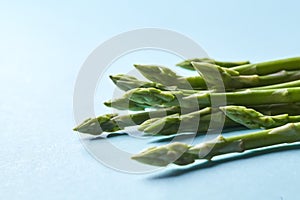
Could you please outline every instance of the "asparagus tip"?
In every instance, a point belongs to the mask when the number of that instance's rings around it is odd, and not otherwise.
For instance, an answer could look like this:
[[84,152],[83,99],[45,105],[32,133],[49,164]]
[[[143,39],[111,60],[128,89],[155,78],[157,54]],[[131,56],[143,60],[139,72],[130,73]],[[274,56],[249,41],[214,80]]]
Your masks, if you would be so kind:
[[104,105],[108,107],[111,107],[112,106],[112,102],[111,101],[108,101],[104,102]]
[[103,133],[103,132],[97,119],[98,118],[90,118],[84,121],[72,130],[77,131],[83,133],[94,135],[99,135]]
[[142,163],[157,166],[161,166],[161,167],[169,165],[169,164],[177,161],[182,155],[184,153],[190,148],[187,144],[177,142],[166,145],[157,147],[152,147],[143,151],[142,152],[131,157],[132,159]]

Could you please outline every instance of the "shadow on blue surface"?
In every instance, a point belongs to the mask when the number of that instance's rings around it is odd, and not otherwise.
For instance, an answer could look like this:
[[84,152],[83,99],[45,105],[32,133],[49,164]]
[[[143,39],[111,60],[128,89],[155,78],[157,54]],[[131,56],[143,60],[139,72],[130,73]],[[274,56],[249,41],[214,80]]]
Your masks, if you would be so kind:
[[209,168],[220,165],[221,164],[238,160],[250,158],[267,154],[272,153],[290,150],[300,150],[300,145],[298,142],[297,144],[293,144],[289,145],[281,146],[270,147],[266,149],[253,150],[248,152],[233,156],[217,160],[208,161],[193,165],[192,166],[180,169],[181,168],[175,169],[173,169],[170,171],[167,170],[161,174],[150,177],[150,179],[162,179],[176,177],[187,174],[196,170],[201,170]]

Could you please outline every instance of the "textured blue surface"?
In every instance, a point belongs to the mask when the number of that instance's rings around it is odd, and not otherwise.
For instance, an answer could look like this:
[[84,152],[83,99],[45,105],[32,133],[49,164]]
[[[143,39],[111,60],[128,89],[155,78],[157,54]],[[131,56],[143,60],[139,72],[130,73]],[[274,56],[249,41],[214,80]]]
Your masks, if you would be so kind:
[[[1,93],[0,108],[0,199],[81,199],[198,199],[215,200],[220,199],[245,200],[260,199],[264,200],[297,199],[300,176],[299,171],[300,166],[299,145],[294,145],[288,150],[260,155],[255,157],[250,153],[243,157],[221,158],[213,164],[197,163],[189,167],[171,166],[153,174],[136,175],[121,173],[106,167],[95,160],[83,147],[78,136],[70,130],[74,125],[72,106],[73,87],[81,65],[92,50],[105,40],[121,32],[137,28],[150,27],[168,28],[188,35],[204,47],[211,56],[219,59],[234,60],[250,59],[256,61],[298,55],[300,51],[299,42],[300,29],[298,25],[300,16],[298,9],[300,5],[295,1],[270,1],[218,1],[187,1],[183,3],[154,1],[147,3],[136,1],[99,1],[86,2],[80,1],[58,2],[18,1],[0,2],[0,89]],[[120,67],[133,62],[145,62],[152,61],[170,65],[177,62],[178,58],[173,57],[167,58],[150,56],[145,52],[129,59],[120,60],[112,72],[120,71]],[[143,142],[136,142],[131,138],[124,136],[110,139],[121,147],[129,144],[136,145],[133,149],[144,149]],[[109,98],[98,91],[97,95],[99,102]],[[103,113],[105,108],[97,105],[97,113]]]

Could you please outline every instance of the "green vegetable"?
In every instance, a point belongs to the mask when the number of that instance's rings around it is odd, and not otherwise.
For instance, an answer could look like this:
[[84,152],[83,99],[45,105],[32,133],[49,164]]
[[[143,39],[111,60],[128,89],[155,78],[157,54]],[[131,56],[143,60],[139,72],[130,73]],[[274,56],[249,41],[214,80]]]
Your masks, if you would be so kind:
[[[237,66],[230,68],[237,71],[242,75],[252,75],[256,74],[259,75],[263,75],[275,73],[283,70],[290,71],[295,70],[299,70],[300,64],[300,57],[292,57],[294,58],[289,58],[277,60],[258,63],[250,64],[246,64],[239,65],[238,66],[239,62],[236,62]],[[195,59],[190,59],[177,64],[177,66],[178,66],[192,70],[193,68],[191,63],[193,62],[197,62],[199,60]],[[217,62],[213,63],[214,62],[205,62],[217,65],[218,65],[222,67],[227,67]],[[201,62],[201,58],[199,61]]]
[[243,105],[247,106],[252,105],[273,104],[286,103],[295,103],[300,101],[300,87],[295,87],[293,88],[272,89],[260,90],[254,90],[248,89],[243,91],[222,93],[208,92],[196,92],[196,90],[194,94],[186,94],[182,91],[162,91],[158,89],[152,88],[139,88],[133,89],[125,93],[123,97],[109,101],[105,105],[119,109],[130,109],[137,108],[132,106],[128,106],[124,101],[130,101],[136,103],[140,108],[155,107],[160,107],[179,106],[185,108],[189,108],[194,107],[196,102],[200,108],[209,107],[211,106],[211,100],[226,99],[227,106],[228,105]]
[[[193,67],[203,75],[206,77],[200,76],[196,76],[186,77],[180,76],[168,68],[162,66],[150,65],[135,65],[135,68],[145,77],[149,80],[154,82],[154,87],[159,89],[163,89],[163,86],[171,86],[182,89],[206,90],[208,85],[216,84],[216,80],[220,77],[221,78],[225,88],[225,90],[230,91],[237,89],[263,86],[276,84],[283,83],[300,79],[300,70],[291,70],[294,68],[288,68],[288,64],[286,68],[277,68],[282,70],[275,71],[269,70],[270,73],[267,73],[259,75],[256,73],[245,75],[236,68],[230,68],[230,69],[218,66],[213,64],[202,62],[192,62]],[[141,83],[148,87],[152,84]],[[156,86],[157,82],[161,85]],[[300,66],[300,58],[299,62],[298,66]]]
[[180,112],[180,109],[177,107],[171,107],[169,108],[156,110],[154,111],[142,112],[125,115],[111,114],[107,114],[99,116],[96,118],[90,118],[86,120],[72,130],[74,130],[83,133],[94,135],[100,135],[104,132],[115,132],[121,130],[123,130],[125,127],[138,125],[149,119],[153,117],[160,117],[166,115],[168,115]]
[[152,65],[141,65],[135,64],[134,66],[144,77],[153,82],[159,83],[165,86],[176,86],[177,88],[184,89],[206,89],[206,84],[202,77],[199,76],[187,77],[180,76],[170,69],[162,66]]
[[[210,123],[219,124],[224,120],[224,128],[231,128],[240,126],[240,124],[236,123],[228,118],[225,119],[225,115],[217,109],[212,109],[209,107],[197,111],[181,115],[177,114],[169,115],[162,118],[152,118],[144,122],[139,126],[139,130],[144,132],[148,135],[172,135],[177,133],[190,132],[205,133],[210,129],[212,132],[212,127],[209,127]],[[223,126],[221,127],[217,126],[217,128],[223,128]]]
[[186,69],[193,70],[195,70],[192,64],[190,63],[195,62],[200,62],[213,64],[217,65],[221,67],[225,67],[228,68],[237,66],[242,65],[248,64],[251,62],[247,61],[243,61],[231,62],[218,61],[213,59],[207,58],[192,58],[194,59],[189,59],[184,61],[177,64],[175,65]]
[[185,165],[193,163],[196,159],[204,159],[209,160],[216,156],[236,152],[242,152],[248,150],[280,144],[297,142],[300,141],[300,122],[297,123],[291,123],[272,129],[265,130],[247,134],[228,137],[218,136],[216,139],[199,144],[195,146],[191,146],[187,144],[178,142],[158,147],[153,147],[133,156],[132,155],[132,159],[145,164],[157,166],[165,166],[171,163],[179,165]]
[[294,80],[296,81],[284,82],[283,80],[283,83],[275,84],[273,85],[263,86],[252,88],[251,89],[259,90],[270,89],[278,89],[285,88],[300,87],[300,80]]
[[284,114],[273,116],[268,116],[254,110],[254,109],[243,107],[245,106],[226,106],[224,107],[220,107],[220,108],[225,114],[228,117],[234,121],[247,127],[251,129],[262,128],[272,128],[284,125],[288,123],[295,122],[300,122],[300,115],[294,116],[289,116],[288,114]]
[[300,64],[300,57],[292,57],[294,58],[289,58],[271,61],[264,62],[253,64],[248,64],[235,67],[231,68],[237,71],[241,74],[245,75],[249,75],[253,74],[262,75],[270,74],[284,70],[289,71],[295,70],[299,70]]
[[206,84],[211,86],[210,89],[215,89],[220,85],[216,85],[218,76],[222,77],[222,82],[224,86],[227,91],[232,90],[236,90],[236,89],[256,87],[270,85],[287,82],[296,80],[300,79],[300,71],[287,71],[283,70],[276,73],[262,76],[256,75],[240,75],[237,71],[230,69],[219,67],[219,66],[207,63],[202,63],[192,62],[195,69],[199,72],[203,74]]
[[124,74],[119,74],[117,75],[111,75],[110,78],[116,85],[116,86],[120,88],[121,90],[126,91],[136,88],[151,88],[149,87],[165,90],[171,89],[173,88],[169,88],[159,83],[143,81],[141,81],[136,78],[135,77]]
[[150,81],[143,81],[127,74],[110,75],[111,79],[115,85],[125,92],[122,97],[104,102],[106,106],[122,110],[139,111],[124,115],[114,114],[106,114],[93,118],[89,118],[73,129],[76,131],[92,135],[100,135],[104,132],[114,132],[122,130],[126,131],[126,127],[138,125],[139,130],[148,135],[170,135],[187,132],[198,134],[209,132],[219,132],[224,127],[223,133],[226,128],[265,128],[266,130],[228,137],[222,135],[212,140],[193,146],[182,143],[173,143],[159,147],[153,147],[134,156],[132,158],[142,163],[159,166],[165,166],[171,163],[179,165],[187,165],[198,159],[211,159],[215,156],[274,145],[300,141],[300,57],[291,58],[251,64],[247,61],[233,62],[222,62],[207,58],[197,58],[184,61],[176,65],[184,68],[197,71],[200,75],[188,77],[180,76],[170,69],[162,66],[152,65],[134,65],[137,70]]

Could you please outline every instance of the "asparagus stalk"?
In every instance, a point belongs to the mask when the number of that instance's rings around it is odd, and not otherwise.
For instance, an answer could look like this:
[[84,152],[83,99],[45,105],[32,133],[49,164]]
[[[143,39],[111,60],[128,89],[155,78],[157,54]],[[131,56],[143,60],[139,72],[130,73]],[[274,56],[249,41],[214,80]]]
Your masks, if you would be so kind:
[[[277,60],[258,63],[250,64],[245,64],[233,67],[231,69],[238,71],[241,75],[252,75],[256,74],[259,75],[263,75],[275,73],[284,70],[288,71],[293,70],[299,70],[300,68],[300,57],[292,57],[294,58],[289,58]],[[190,59],[192,60],[187,60],[182,62],[176,65],[183,67],[184,68],[193,69],[192,64],[192,62],[196,61],[197,63],[197,60],[196,60]],[[207,63],[215,64],[218,65],[222,67],[222,64],[218,63],[208,62]]]
[[[262,112],[262,113],[258,112],[251,108],[247,108],[242,106],[225,106],[218,109],[213,109],[209,107],[196,111],[181,115],[178,113],[171,115],[166,116],[162,118],[152,118],[143,122],[143,123],[139,125],[139,130],[142,131],[148,135],[172,135],[178,133],[190,132],[205,133],[207,132],[211,123],[220,124],[222,119],[225,117],[223,129],[236,128],[242,125],[252,129],[259,128],[272,128],[276,127],[292,122],[300,122],[300,116],[291,116],[287,113],[295,111],[295,112],[300,113],[300,109],[299,106],[291,111],[291,105],[261,105],[256,107],[256,108]],[[277,116],[268,116],[261,113],[275,114]],[[218,110],[220,109],[225,113],[226,117]],[[281,114],[283,112],[286,114]]]
[[[194,67],[202,76],[183,77],[178,75],[174,72],[167,68],[162,66],[148,65],[135,65],[136,69],[145,77],[151,81],[159,83],[166,86],[175,86],[178,88],[182,89],[207,90],[207,84],[211,85],[215,84],[216,80],[219,76],[221,77],[225,88],[227,91],[236,89],[256,87],[277,84],[296,80],[300,78],[300,71],[295,70],[291,71],[282,70],[272,74],[264,75],[241,75],[239,71],[234,68],[229,69],[208,63],[192,62]],[[214,73],[211,72],[214,70],[214,72],[218,72],[218,76]],[[149,86],[152,84],[144,84]],[[205,74],[205,79],[202,77]],[[155,85],[155,88],[160,88]],[[299,63],[299,70],[300,68],[300,61]]]
[[300,115],[294,116],[289,116],[288,114],[284,114],[273,116],[264,115],[261,113],[253,109],[244,107],[245,106],[226,106],[224,107],[220,107],[220,108],[225,114],[228,117],[234,121],[247,127],[251,129],[262,128],[267,128],[265,129],[273,128],[284,125],[285,124],[295,122],[300,122]]
[[[152,88],[136,88],[126,92],[121,98],[114,99],[106,102],[104,104],[109,107],[113,107],[120,110],[135,110],[153,107],[167,107],[172,106],[172,101],[175,106],[177,106],[180,104],[176,103],[176,98],[180,98],[185,94],[181,91],[163,91],[158,89]],[[187,94],[184,95],[188,96]]]
[[[219,73],[222,79],[222,81],[226,90],[232,90],[244,88],[249,88],[263,86],[276,84],[300,79],[300,71],[287,71],[283,70],[273,74],[260,76],[258,75],[239,75],[238,71],[233,70],[229,70],[225,68],[219,67],[219,66],[207,63],[192,62],[192,64],[199,73],[204,75],[205,80],[208,85],[218,87],[216,84],[216,78],[219,78],[214,73]],[[214,88],[209,88],[212,89]]]
[[275,89],[257,90],[252,90],[248,89],[244,91],[232,92],[225,93],[203,92],[196,92],[192,95],[188,95],[181,91],[162,91],[158,89],[152,88],[139,88],[131,90],[125,93],[124,96],[118,99],[114,99],[104,105],[114,107],[120,109],[130,109],[134,108],[123,104],[123,101],[128,101],[128,99],[133,102],[140,106],[138,108],[147,107],[162,107],[179,106],[183,108],[190,108],[195,106],[195,98],[200,108],[207,107],[211,107],[211,100],[224,99],[226,98],[227,105],[242,105],[249,106],[267,104],[295,103],[300,101],[300,87],[296,87],[292,88]]
[[136,155],[132,156],[132,159],[145,164],[157,166],[166,166],[171,163],[179,165],[187,165],[192,163],[198,159],[203,159],[210,160],[214,157],[220,155],[236,152],[244,152],[244,151],[263,147],[267,147],[273,145],[296,142],[300,141],[300,122],[296,123],[291,123],[272,129],[265,130],[247,134],[228,137],[218,136],[216,139],[193,146],[183,143],[178,142],[158,147],[153,147],[146,150]]
[[177,75],[175,72],[168,68],[162,66],[150,65],[141,65],[135,64],[134,66],[143,76],[149,80],[154,82],[159,83],[165,86],[175,86],[181,89],[207,89],[206,84],[202,77],[197,76],[189,77],[185,77]]
[[[240,124],[235,122],[229,118],[225,118],[225,115],[221,111],[209,107],[193,112],[187,114],[179,115],[178,113],[160,118],[153,118],[148,120],[144,122],[139,126],[139,130],[142,131],[148,135],[172,135],[177,133],[192,132],[202,133],[206,133],[210,127],[209,126],[211,122],[216,124],[220,124],[220,121],[224,120],[224,128],[231,128],[240,126]],[[218,126],[217,128],[223,128]]]
[[193,90],[178,89],[177,86],[165,86],[159,83],[153,82],[142,81],[137,79],[134,77],[124,74],[119,74],[117,75],[111,75],[110,77],[112,80],[116,85],[120,89],[124,91],[128,91],[132,89],[139,88],[154,88],[162,90],[171,91],[179,90],[184,92],[186,94],[193,94],[196,92]]
[[200,106],[211,106],[211,99],[217,99],[221,98],[222,100],[225,96],[227,105],[241,105],[250,106],[266,104],[292,103],[297,103],[300,99],[300,90],[299,86],[294,88],[273,89],[261,90],[254,90],[248,89],[244,91],[235,92],[221,93],[208,93],[210,92],[195,95],[183,98],[180,105],[184,107],[189,107],[189,99],[194,100],[196,97]]
[[275,115],[284,114],[295,115],[299,115],[300,111],[300,104],[298,103],[286,103],[282,104],[272,104],[258,105],[252,106],[250,107],[264,114],[265,115]]
[[267,86],[263,86],[252,88],[251,89],[259,90],[270,89],[276,89],[285,88],[300,87],[300,80],[296,80],[294,81],[293,81],[282,83]]
[[209,58],[192,58],[194,59],[189,59],[184,61],[177,64],[175,65],[186,69],[193,70],[195,70],[192,64],[190,63],[195,62],[200,62],[214,64],[222,67],[229,68],[241,65],[249,64],[251,62],[247,61],[241,61],[231,62],[219,61]]
[[290,71],[293,70],[299,70],[300,68],[300,57],[292,57],[294,58],[289,58],[271,61],[264,62],[253,64],[248,64],[235,67],[232,68],[237,71],[241,74],[245,75],[249,75],[253,74],[262,75],[270,74],[284,70]]
[[126,91],[136,88],[150,88],[150,87],[159,89],[163,90],[176,89],[174,88],[169,88],[159,83],[143,81],[139,80],[136,78],[135,77],[124,74],[120,74],[116,75],[111,75],[110,78],[115,84],[115,85],[121,89],[121,90]]
[[124,110],[139,111],[145,110],[146,108],[150,107],[149,105],[141,104],[140,104],[136,102],[131,100],[124,95],[122,98],[115,99],[112,101],[108,101],[104,102],[104,106],[105,105],[109,107],[113,107],[120,110]]
[[115,132],[121,130],[122,130],[126,127],[138,125],[151,118],[164,116],[165,115],[169,115],[177,113],[180,113],[180,108],[176,107],[171,107],[169,108],[156,110],[154,111],[143,112],[130,114],[127,115],[109,114],[102,115],[95,118],[90,118],[86,120],[72,130],[87,134],[94,135],[100,135],[104,132]]
[[[84,133],[94,135],[100,135],[104,132],[115,132],[123,129],[130,126],[140,125],[140,130],[141,130],[149,134],[159,134],[163,135],[173,133],[169,130],[164,130],[167,126],[167,124],[176,131],[178,132],[176,120],[172,120],[166,119],[170,115],[178,113],[177,116],[183,111],[178,107],[171,107],[169,108],[156,110],[154,111],[148,111],[130,114],[126,115],[110,114],[101,115],[96,118],[90,118],[86,120],[72,130]],[[266,115],[276,115],[285,113],[291,115],[298,115],[300,112],[300,104],[271,104],[269,105],[261,105],[253,107],[260,112]],[[206,128],[210,122],[210,119],[216,119],[208,115],[206,116],[205,111],[195,111],[200,113],[203,116],[200,118],[201,122],[197,122],[199,128],[198,132],[207,132]],[[231,126],[229,122],[227,117],[225,120],[225,127],[235,127],[235,125]],[[165,127],[159,131],[156,130],[160,125]],[[199,117],[196,115],[188,115],[191,117]],[[185,118],[180,115],[182,117],[176,117],[179,119]],[[193,119],[189,121],[189,124],[194,121]],[[180,131],[184,131],[184,125]],[[189,110],[190,112],[196,112],[193,110]],[[168,115],[162,118],[159,117],[166,115]],[[193,128],[185,128],[190,130]],[[187,117],[186,120],[190,120]],[[193,124],[191,126],[195,127]]]

